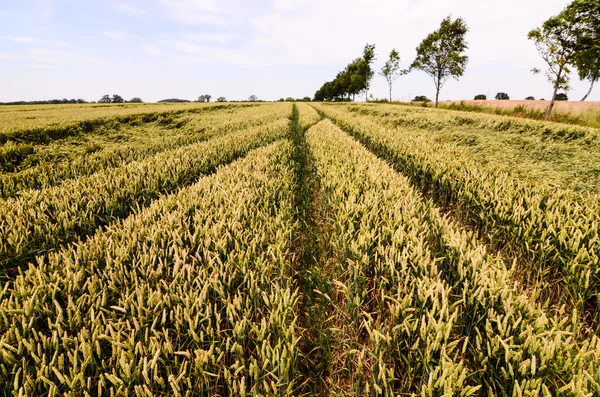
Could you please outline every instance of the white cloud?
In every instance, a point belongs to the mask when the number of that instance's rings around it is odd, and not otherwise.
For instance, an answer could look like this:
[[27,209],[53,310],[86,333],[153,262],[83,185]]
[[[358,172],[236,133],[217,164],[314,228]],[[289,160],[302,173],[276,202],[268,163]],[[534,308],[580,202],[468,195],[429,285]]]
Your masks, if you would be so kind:
[[11,36],[7,37],[8,40],[16,43],[29,44],[42,44],[45,42],[42,40],[37,38],[22,36]]
[[39,21],[44,21],[44,22],[49,20],[53,17],[55,12],[54,8],[54,4],[52,0],[35,0],[33,4],[29,9],[32,10],[31,16],[32,16]]
[[69,43],[65,41],[52,41],[51,44],[56,46],[58,47],[69,48],[73,46]]
[[414,55],[416,47],[424,37],[438,27],[441,20],[448,15],[464,18],[470,28],[468,38],[469,44],[470,68],[501,63],[508,61],[513,66],[531,68],[537,60],[537,56],[526,36],[528,31],[565,6],[569,0],[554,0],[540,1],[505,0],[500,2],[493,0],[483,0],[476,2],[469,0],[400,0],[396,1],[382,0],[273,0],[271,11],[248,17],[251,33],[244,36],[250,38],[240,51],[252,54],[252,58],[264,66],[275,65],[337,65],[341,68],[354,58],[360,56],[362,48],[367,42],[376,44],[380,64],[392,48],[398,49],[404,62],[408,63]]
[[[468,36],[470,60],[466,74],[459,83],[449,83],[442,94],[451,97],[469,97],[473,91],[495,90],[497,85],[521,89],[525,81],[535,86],[528,70],[541,63],[532,45],[527,39],[527,32],[566,6],[568,0],[539,0],[527,2],[520,0],[482,0],[476,3],[471,0],[400,0],[396,1],[382,0],[273,0],[268,10],[253,9],[255,3],[238,6],[235,0],[217,3],[209,1],[179,0],[174,1],[160,0],[163,5],[168,8],[170,17],[186,23],[210,23],[218,25],[220,30],[235,32],[236,46],[230,44],[231,36],[225,35],[220,39],[204,34],[186,36],[159,44],[164,56],[172,62],[228,63],[254,68],[324,66],[331,67],[331,78],[352,59],[361,55],[365,43],[376,43],[378,58],[375,68],[379,68],[392,48],[399,49],[405,68],[409,65],[415,55],[415,48],[426,35],[439,27],[440,22],[445,16],[464,17],[470,29]],[[405,85],[406,94],[420,90],[428,95],[432,84],[423,73],[416,72],[399,80],[398,85]],[[374,90],[386,91],[385,82],[375,77]],[[500,85],[496,78],[498,70],[508,71],[502,78],[507,81]]]
[[187,34],[186,37],[188,40],[200,43],[226,44],[228,42],[232,39],[231,35],[219,33],[203,33],[199,34],[193,33],[191,34]]
[[[170,18],[189,24],[206,24],[224,26],[232,22],[232,15],[234,14],[236,7],[235,1],[230,0],[227,3],[223,1],[219,2],[212,0],[158,0],[166,9]],[[242,7],[246,8],[250,6],[245,2]]]
[[97,58],[84,55],[75,52],[62,50],[57,50],[50,48],[30,48],[20,53],[0,53],[0,59],[4,59],[16,61],[24,61],[39,65],[72,64],[80,65],[87,64],[104,64],[108,62]]
[[111,31],[106,31],[102,32],[102,35],[108,38],[120,41],[130,40],[132,39],[136,39],[136,36],[133,35],[123,31],[117,30],[109,30]]
[[122,2],[118,2],[113,4],[113,7],[120,12],[138,17],[143,15],[147,12],[145,10],[135,5]]
[[38,45],[42,45],[46,44],[58,47],[69,48],[71,47],[71,44],[65,41],[49,41],[33,37],[21,36],[10,36],[6,39],[16,43],[23,44]]
[[168,54],[166,52],[162,50],[160,46],[156,44],[143,44],[142,47],[144,51],[145,52],[150,55],[155,56],[164,56]]

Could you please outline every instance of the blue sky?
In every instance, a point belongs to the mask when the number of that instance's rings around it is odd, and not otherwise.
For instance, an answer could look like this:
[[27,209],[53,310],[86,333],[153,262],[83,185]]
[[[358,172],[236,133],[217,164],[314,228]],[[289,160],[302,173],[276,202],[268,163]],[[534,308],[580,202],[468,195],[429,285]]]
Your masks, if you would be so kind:
[[[526,35],[529,31],[566,6],[569,0],[262,0],[255,1],[227,0],[6,0],[0,3],[0,101],[29,100],[70,97],[97,100],[104,94],[119,94],[127,99],[137,95],[148,102],[173,97],[193,99],[204,93],[234,99],[247,99],[251,94],[267,101],[289,96],[297,97],[312,96],[322,83],[333,78],[349,61],[359,56],[365,43],[376,43],[378,56],[376,68],[380,68],[392,47],[399,50],[405,68],[412,61],[416,47],[425,36],[437,27],[446,15],[463,16],[470,28],[468,36],[470,61],[465,76],[459,81],[449,81],[441,93],[441,100],[470,99],[480,92],[492,97],[499,91],[506,91],[514,100],[530,96],[550,98],[552,89],[543,75],[533,76],[530,69],[544,66]],[[394,88],[394,99],[404,99],[418,95],[434,96],[433,81],[420,71],[399,78]],[[588,88],[587,82],[580,82],[573,74],[571,99],[580,99]],[[371,92],[378,97],[387,97],[387,87],[383,77],[375,76]],[[589,99],[600,100],[600,88]]]

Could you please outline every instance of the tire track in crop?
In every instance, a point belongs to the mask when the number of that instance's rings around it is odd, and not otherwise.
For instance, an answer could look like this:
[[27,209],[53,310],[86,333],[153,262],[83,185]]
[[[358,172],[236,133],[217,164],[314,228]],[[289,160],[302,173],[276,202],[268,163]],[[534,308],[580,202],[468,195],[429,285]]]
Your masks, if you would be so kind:
[[328,231],[323,214],[325,210],[321,196],[321,190],[308,145],[305,138],[305,132],[312,125],[301,126],[298,107],[294,105],[291,121],[290,135],[294,146],[293,156],[296,172],[296,216],[298,224],[297,234],[292,241],[296,272],[295,281],[301,293],[300,316],[300,324],[304,331],[299,346],[301,352],[297,370],[300,376],[299,392],[303,395],[327,395],[327,380],[330,374],[331,352],[331,333],[328,326],[331,307],[328,293],[332,288],[323,266],[327,261],[326,255],[327,251]]

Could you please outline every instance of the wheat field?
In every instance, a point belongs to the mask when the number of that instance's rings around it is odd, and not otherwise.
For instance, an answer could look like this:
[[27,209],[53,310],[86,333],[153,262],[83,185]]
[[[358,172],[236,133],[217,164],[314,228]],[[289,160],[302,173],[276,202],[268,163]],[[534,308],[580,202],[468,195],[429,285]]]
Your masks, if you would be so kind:
[[4,395],[25,396],[537,396],[600,396],[600,131],[594,128],[492,115],[382,104],[330,103],[243,103],[105,107],[6,107],[0,114],[0,381]]

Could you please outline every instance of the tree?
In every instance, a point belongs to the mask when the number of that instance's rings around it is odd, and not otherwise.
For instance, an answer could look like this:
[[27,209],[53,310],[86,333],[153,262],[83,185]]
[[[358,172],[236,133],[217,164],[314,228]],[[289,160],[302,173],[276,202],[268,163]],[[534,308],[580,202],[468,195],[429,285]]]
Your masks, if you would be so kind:
[[578,47],[574,62],[574,65],[578,70],[579,79],[590,81],[590,88],[580,101],[585,101],[591,93],[595,84],[600,78],[600,6],[597,0],[574,0],[561,14],[573,27],[574,34],[577,36]]
[[495,97],[496,100],[509,100],[510,98],[508,94],[503,92],[498,92]]
[[469,58],[463,52],[469,47],[465,39],[468,28],[465,22],[462,18],[458,18],[452,22],[450,15],[441,22],[440,28],[427,36],[417,48],[417,56],[410,68],[415,69],[422,70],[433,78],[436,90],[435,106],[437,109],[439,102],[439,94],[441,89],[450,77],[454,78],[458,80],[464,73]]
[[301,100],[304,102],[311,102],[311,98],[307,96],[306,96]]
[[368,101],[368,90],[370,82],[374,74],[371,64],[375,61],[375,45],[367,44],[363,51],[363,56],[354,60],[346,66],[344,70],[338,72],[334,80],[324,83],[322,87],[315,92],[314,101],[345,101],[354,100],[355,96],[365,91]]
[[111,99],[109,95],[107,94],[105,95],[103,95],[101,99],[97,102],[102,103],[111,103]]
[[484,94],[479,94],[474,97],[474,100],[487,100],[487,96]]
[[363,51],[362,62],[359,63],[359,75],[364,83],[364,89],[366,100],[368,102],[368,92],[370,85],[371,80],[375,73],[371,66],[376,59],[375,49],[375,45],[373,43],[372,45],[367,43]]
[[258,101],[258,97],[255,95],[251,95],[248,99],[249,102],[254,102]]
[[217,98],[217,102],[227,102],[226,98],[222,96]]
[[206,100],[206,102],[210,102],[212,97],[210,94],[206,94],[205,96]]
[[408,72],[400,69],[400,63],[401,59],[397,50],[393,49],[392,50],[389,55],[389,58],[386,62],[382,68],[380,73],[386,80],[388,84],[389,90],[389,99],[392,103],[392,91],[393,83],[401,76]]
[[130,100],[129,99],[129,103],[141,103],[143,102],[141,98],[137,97],[135,97]]
[[415,96],[415,98],[410,102],[431,102],[431,100],[425,96]]
[[115,94],[116,95],[113,95],[111,102],[114,103],[123,103],[125,102],[123,98],[119,95]]
[[[555,103],[557,94],[559,89],[569,90],[570,73],[570,69],[569,65],[573,64],[580,48],[576,24],[563,13],[555,17],[550,18],[540,27],[529,32],[528,38],[534,41],[535,46],[540,56],[546,63],[548,67],[546,74],[548,80],[553,86],[553,93],[551,101],[546,114],[546,120],[550,120]],[[541,71],[535,67],[532,71],[536,74]]]
[[556,101],[568,101],[568,95],[565,93],[558,93],[556,96]]
[[526,100],[534,100],[536,99],[532,96],[529,96],[524,99]]

